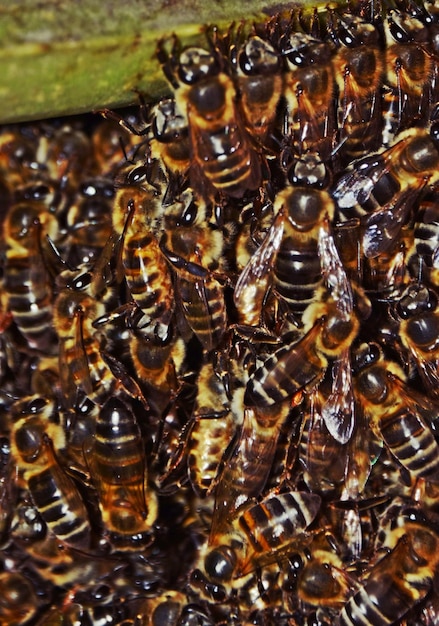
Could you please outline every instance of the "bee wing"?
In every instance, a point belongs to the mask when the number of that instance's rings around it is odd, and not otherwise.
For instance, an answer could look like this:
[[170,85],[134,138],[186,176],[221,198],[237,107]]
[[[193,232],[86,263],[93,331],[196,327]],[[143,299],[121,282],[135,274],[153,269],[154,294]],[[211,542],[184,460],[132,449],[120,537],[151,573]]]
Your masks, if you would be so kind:
[[251,498],[258,497],[263,490],[271,468],[271,464],[275,453],[280,432],[280,424],[264,427],[259,424],[254,410],[246,408],[244,412],[244,421],[230,458],[223,470],[215,491],[215,503],[210,534],[209,543],[214,543],[217,535],[229,531],[236,516],[237,511]]
[[123,364],[116,358],[105,351],[101,351],[101,356],[110,369],[114,377],[121,382],[122,386],[129,395],[135,399],[139,400],[147,410],[149,410],[149,406],[139,385],[128,373]]
[[338,308],[345,318],[350,318],[353,308],[353,297],[351,285],[341,260],[332,234],[329,225],[329,220],[326,218],[323,225],[319,228],[318,241],[318,250],[320,258],[323,279],[328,286],[334,299],[337,303]]
[[398,196],[395,203],[391,203],[380,209],[373,212],[364,219],[363,249],[365,256],[369,258],[374,258],[387,251],[394,245],[402,228],[406,222],[414,201],[418,196],[422,188],[427,184],[423,180],[416,188],[411,187]]
[[433,359],[426,359],[424,355],[413,346],[409,346],[417,364],[418,371],[429,393],[434,397],[439,399],[439,359],[431,358]]
[[112,233],[106,243],[93,268],[91,286],[91,294],[95,297],[99,298],[113,280],[116,274],[113,265],[114,259],[117,259],[118,266],[117,271],[120,271],[121,264],[120,255],[122,246],[120,245],[122,240],[121,236],[116,233]]
[[88,360],[84,342],[84,336],[83,313],[81,309],[74,314],[75,335],[72,358],[70,360],[70,373],[77,386],[83,390],[87,396],[91,396],[93,393],[93,384],[91,378]]
[[333,380],[331,393],[322,407],[322,416],[329,432],[336,440],[342,444],[346,443],[350,440],[354,426],[354,395],[353,391],[351,367],[349,355],[349,349],[346,349],[334,364],[333,369]]
[[[258,325],[262,307],[262,303],[268,287],[268,283],[273,267],[274,262],[282,240],[284,228],[284,221],[283,214],[280,210],[261,245],[252,256],[240,275],[237,281],[233,297],[235,305],[240,315],[244,318],[243,323],[248,323],[247,320],[251,321],[250,325]],[[251,304],[251,313],[247,310]]]
[[358,204],[362,204],[366,202],[374,188],[375,182],[373,178],[365,170],[360,171],[356,170],[344,174],[335,186],[332,194],[341,212],[341,219],[349,219],[351,216],[343,214],[343,209],[352,209]]

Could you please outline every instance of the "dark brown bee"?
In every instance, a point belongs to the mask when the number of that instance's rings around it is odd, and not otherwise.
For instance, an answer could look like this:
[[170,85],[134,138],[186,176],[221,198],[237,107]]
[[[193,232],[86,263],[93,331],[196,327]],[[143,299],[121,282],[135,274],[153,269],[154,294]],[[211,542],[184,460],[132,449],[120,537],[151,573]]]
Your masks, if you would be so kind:
[[98,494],[102,520],[111,542],[120,550],[135,550],[147,540],[153,523],[157,515],[157,506],[155,493],[150,490],[147,483],[147,469],[145,451],[139,427],[133,412],[127,404],[119,398],[114,397],[108,399],[101,408],[96,424],[96,432],[92,447],[87,452],[87,461],[91,471],[91,476]]
[[439,380],[439,356],[438,352],[439,320],[438,297],[436,293],[421,283],[411,283],[403,292],[395,307],[396,313],[400,320],[399,331],[400,338],[403,344],[415,359],[417,369],[424,383],[426,393],[436,399],[439,398],[438,384]]
[[116,195],[113,213],[113,226],[115,231],[121,238],[122,251],[121,258],[125,277],[130,294],[142,313],[141,317],[136,323],[136,327],[143,330],[146,335],[164,340],[169,332],[169,327],[174,310],[175,302],[171,273],[169,264],[159,247],[160,229],[160,195],[157,189],[148,182],[148,166],[143,165],[130,166],[123,178],[119,177],[118,189]]
[[382,125],[381,91],[384,67],[380,37],[377,27],[356,16],[348,14],[334,16],[336,23],[331,33],[337,44],[337,52],[333,59],[335,77],[338,85],[338,138],[337,157],[346,163],[380,148]]
[[15,323],[31,349],[52,353],[54,348],[54,333],[52,329],[52,282],[43,252],[45,245],[45,236],[56,239],[58,231],[58,223],[51,210],[55,194],[54,188],[43,183],[35,183],[19,189],[16,193],[17,199],[6,216],[3,233],[6,249],[2,298],[5,300],[4,309],[10,311]]
[[60,380],[67,407],[74,407],[81,392],[94,402],[101,404],[117,389],[122,388],[131,395],[146,404],[139,386],[127,373],[121,362],[105,351],[105,340],[101,331],[95,329],[94,323],[106,318],[108,302],[112,298],[111,275],[107,283],[106,274],[108,267],[106,260],[107,256],[113,249],[114,240],[110,239],[93,271],[79,272],[65,270],[61,276],[61,281],[66,285],[59,293],[54,304],[54,321],[59,337],[59,358]]
[[[223,286],[219,282],[215,273],[222,259],[223,241],[223,234],[215,225],[208,221],[206,205],[201,201],[195,200],[192,189],[187,189],[170,209],[165,221],[166,226],[171,229],[164,236],[160,246],[176,272],[175,290],[180,302],[187,323],[200,342],[204,350],[210,351],[218,347],[225,333],[227,320]],[[171,209],[177,212],[172,214]]]
[[[314,188],[310,186],[288,186],[277,194],[273,207],[275,217],[272,225],[261,245],[253,254],[238,279],[234,294],[234,300],[241,322],[250,325],[258,325],[263,301],[266,297],[266,292],[271,282],[275,293],[291,312],[299,316],[314,300],[317,289],[321,286],[330,266],[340,265],[340,261],[329,225],[334,215],[334,203],[326,191]],[[321,166],[316,183],[325,177],[326,169],[320,161]],[[301,174],[306,174],[306,180],[310,181],[311,172],[305,164]]]
[[372,344],[368,350],[359,350],[357,360],[360,365],[354,383],[357,396],[360,401],[362,408],[377,436],[382,438],[385,444],[398,461],[414,477],[436,482],[439,478],[439,447],[426,420],[429,416],[433,420],[432,412],[435,413],[435,408],[427,401],[407,388],[405,384],[405,376],[401,368],[394,362],[385,360],[378,346]]
[[413,607],[425,597],[432,587],[434,578],[437,573],[438,561],[437,552],[438,536],[436,530],[427,523],[421,522],[412,517],[401,532],[402,536],[390,552],[373,567],[362,587],[349,599],[338,618],[341,626],[356,625],[367,623],[385,626],[396,623]]
[[276,147],[275,126],[278,105],[283,91],[283,79],[280,55],[270,43],[256,34],[252,34],[238,50],[236,62],[236,81],[238,92],[240,96],[239,103],[244,115],[245,124],[248,131],[261,147],[265,147],[269,152]]
[[400,131],[419,124],[428,117],[429,110],[428,91],[427,84],[429,83],[432,66],[431,56],[427,52],[429,43],[428,30],[421,21],[405,12],[398,12],[391,10],[384,21],[384,26],[386,42],[385,63],[385,84],[388,88],[383,97],[384,103],[384,116],[383,145],[388,146],[393,143],[395,137]]
[[[195,493],[203,497],[209,495],[217,484],[218,474],[222,459],[238,428],[240,419],[234,412],[223,381],[212,363],[206,360],[203,364],[197,379],[197,396],[191,420],[192,422],[187,443],[188,469],[190,480]],[[233,402],[239,406],[235,410],[240,415],[240,409],[238,401],[238,393]]]
[[307,530],[319,511],[321,500],[318,495],[305,492],[290,492],[276,495],[270,494],[257,504],[249,505],[234,521],[233,526],[228,533],[218,536],[214,544],[210,546],[204,557],[203,569],[209,581],[220,586],[236,586],[238,579],[254,571],[257,567],[267,565],[310,542],[310,536]]
[[86,549],[90,544],[90,527],[86,508],[75,484],[62,467],[54,450],[61,451],[66,447],[65,434],[61,425],[55,423],[53,417],[55,410],[54,402],[33,396],[15,402],[12,408],[12,416],[11,425],[12,429],[11,448],[14,459],[35,504],[41,516],[51,531],[59,540],[72,547]]
[[[237,438],[228,457],[215,490],[215,503],[209,537],[209,544],[214,545],[220,536],[232,526],[238,512],[245,504],[249,500],[260,496],[266,484],[274,458],[281,429],[288,416],[290,408],[286,402],[282,405],[267,409],[245,408],[242,423],[238,432]],[[242,393],[236,393],[237,397],[242,398]]]
[[253,147],[242,122],[236,102],[236,94],[233,81],[222,69],[219,55],[215,49],[208,50],[192,47],[179,51],[179,42],[175,37],[170,55],[165,51],[164,42],[159,42],[157,55],[166,76],[175,91],[175,97],[179,110],[187,116],[192,160],[190,171],[191,185],[207,198],[213,191],[220,192],[228,197],[240,198],[247,192],[258,188],[262,183],[261,158]]
[[312,304],[305,312],[303,320],[305,333],[302,338],[280,348],[252,373],[247,384],[244,402],[247,406],[268,407],[288,399],[293,400],[298,392],[310,391],[320,383],[328,366],[329,360],[335,359],[336,367],[330,398],[325,413],[327,426],[340,442],[345,443],[350,437],[353,426],[348,373],[350,369],[348,350],[359,329],[359,319],[353,309],[353,295],[349,285],[344,279],[346,276],[339,265],[340,274],[334,281],[334,294]]
[[191,148],[187,118],[179,109],[174,98],[161,99],[153,109],[151,127],[153,135],[149,143],[152,157],[159,159],[169,179],[169,188],[164,199],[164,205],[168,197],[171,202],[186,180],[191,163]]
[[439,288],[439,198],[437,189],[435,188],[428,191],[422,198],[415,215],[415,220],[413,228],[413,243],[407,254],[407,264],[413,278],[426,282],[435,288]]
[[403,228],[409,220],[416,203],[427,185],[436,183],[439,160],[439,153],[435,138],[437,121],[433,121],[430,134],[420,129],[412,128],[399,135],[398,141],[392,146],[384,151],[357,161],[351,170],[343,174],[333,189],[332,194],[338,206],[338,219],[342,221],[355,219],[360,221],[360,254],[369,259],[394,252],[401,239]]
[[88,266],[90,269],[94,265],[112,233],[112,223],[111,216],[113,208],[114,194],[114,182],[108,178],[95,178],[82,182],[76,194],[76,200],[69,208],[66,215],[67,243],[68,254],[66,260],[70,267]]
[[287,133],[294,144],[299,146],[300,154],[308,151],[317,152],[323,162],[328,162],[334,147],[336,126],[334,101],[335,79],[332,62],[333,49],[330,43],[318,39],[311,35],[296,31],[284,35],[280,41],[280,52],[286,60],[287,66],[287,72],[284,78],[284,94],[287,104]]

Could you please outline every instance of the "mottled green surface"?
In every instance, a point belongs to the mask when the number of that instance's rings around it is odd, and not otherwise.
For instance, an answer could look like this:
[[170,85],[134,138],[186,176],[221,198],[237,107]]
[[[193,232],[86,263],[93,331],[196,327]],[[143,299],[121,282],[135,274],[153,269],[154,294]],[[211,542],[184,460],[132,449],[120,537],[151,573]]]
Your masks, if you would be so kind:
[[239,21],[244,18],[251,21],[293,6],[291,2],[268,3],[257,0],[247,3],[230,0],[205,2],[201,0],[143,0],[81,0],[0,0],[0,122],[29,120],[88,111],[105,107],[116,107],[136,103],[136,89],[152,98],[156,98],[168,90],[154,55],[157,39],[175,32],[188,44],[200,34],[201,26],[206,23],[222,25],[232,20]]

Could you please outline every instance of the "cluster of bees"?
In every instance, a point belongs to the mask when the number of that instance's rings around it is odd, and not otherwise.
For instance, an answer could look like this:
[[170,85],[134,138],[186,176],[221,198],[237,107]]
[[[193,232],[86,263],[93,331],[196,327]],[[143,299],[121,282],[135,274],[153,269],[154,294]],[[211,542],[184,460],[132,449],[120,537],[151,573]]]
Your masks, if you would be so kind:
[[173,36],[158,43],[157,56],[174,96],[126,113],[5,127],[0,132],[0,189],[3,206],[0,317],[0,623],[18,626],[158,626],[433,625],[439,620],[439,143],[439,4],[406,0],[384,10],[368,0],[339,11],[278,14],[263,24],[233,26],[225,32],[206,27],[204,47],[185,47]]

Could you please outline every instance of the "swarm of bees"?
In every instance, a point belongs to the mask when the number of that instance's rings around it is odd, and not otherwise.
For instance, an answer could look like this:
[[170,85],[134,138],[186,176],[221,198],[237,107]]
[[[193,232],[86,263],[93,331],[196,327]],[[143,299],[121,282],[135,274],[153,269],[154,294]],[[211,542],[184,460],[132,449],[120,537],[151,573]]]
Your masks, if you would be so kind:
[[399,0],[384,9],[371,0],[357,0],[343,10],[279,13],[263,23],[204,29],[205,47],[185,47],[175,35],[157,42],[157,58],[173,92],[169,97],[122,114],[106,110],[99,116],[5,127],[0,132],[0,183],[2,210],[0,329],[0,623],[18,626],[283,626],[432,625],[439,621],[439,3]]

